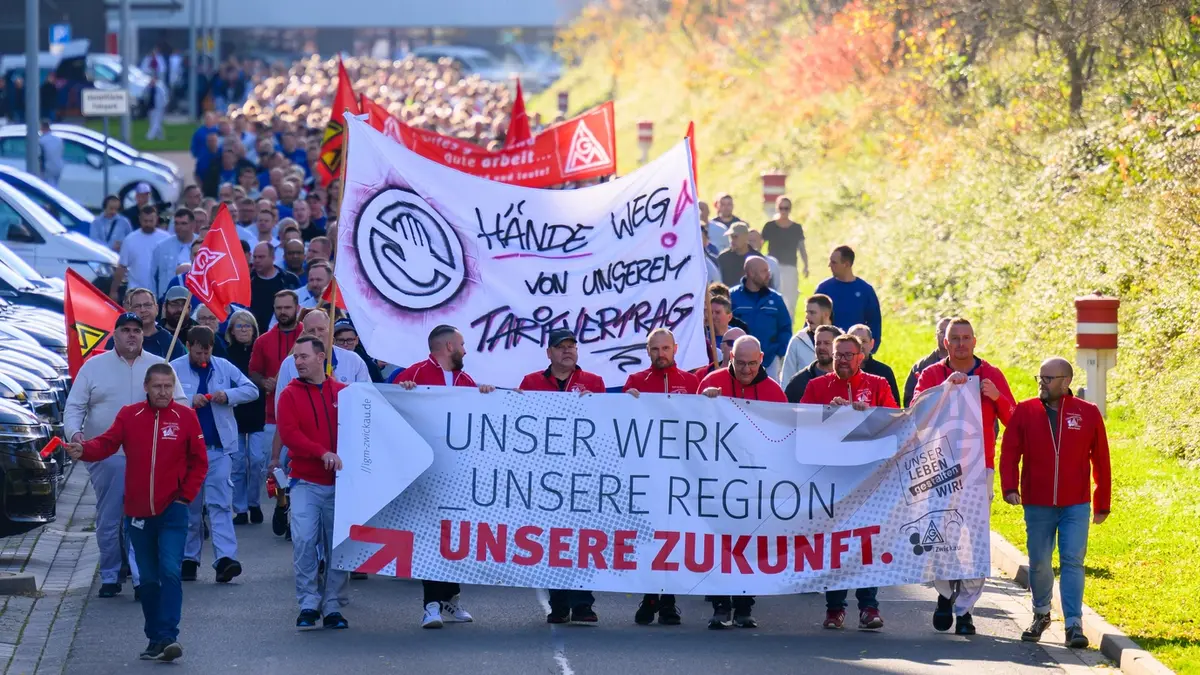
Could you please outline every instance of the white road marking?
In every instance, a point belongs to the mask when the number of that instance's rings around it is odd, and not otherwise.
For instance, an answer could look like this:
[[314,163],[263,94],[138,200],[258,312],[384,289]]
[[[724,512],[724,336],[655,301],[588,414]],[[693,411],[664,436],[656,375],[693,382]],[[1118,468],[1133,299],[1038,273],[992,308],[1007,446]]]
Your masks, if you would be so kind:
[[[574,672],[570,665],[566,654],[565,645],[559,625],[551,625],[551,632],[553,640],[554,654],[554,659],[559,667],[560,675],[574,675]],[[535,589],[535,594],[546,615],[551,611],[548,593],[545,589]]]

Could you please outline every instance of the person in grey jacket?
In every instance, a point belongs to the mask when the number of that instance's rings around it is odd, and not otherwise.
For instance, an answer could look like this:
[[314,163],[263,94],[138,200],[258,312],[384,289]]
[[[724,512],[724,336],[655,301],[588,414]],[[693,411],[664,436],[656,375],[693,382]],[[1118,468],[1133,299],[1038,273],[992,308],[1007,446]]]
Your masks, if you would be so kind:
[[937,322],[935,335],[936,348],[928,355],[920,360],[911,368],[905,384],[902,405],[905,408],[909,407],[915,396],[915,388],[921,372],[931,365],[946,358],[948,354],[945,347],[945,338],[950,321],[950,317],[944,317]]
[[785,387],[798,372],[804,369],[816,358],[815,349],[815,334],[817,327],[832,324],[833,301],[827,296],[822,294],[816,294],[806,299],[805,326],[790,339],[781,368],[779,382]]
[[113,195],[108,195],[104,200],[102,213],[95,217],[89,228],[89,238],[109,248],[114,251],[119,252],[125,236],[132,232],[133,228],[130,222],[120,211],[121,202],[119,198]]
[[208,326],[194,326],[187,333],[187,356],[172,360],[171,365],[191,405],[196,411],[206,442],[209,462],[201,499],[192,500],[188,536],[184,551],[181,580],[196,580],[203,541],[203,514],[206,507],[209,516],[214,554],[215,579],[219,583],[227,583],[240,574],[242,569],[237,559],[237,544],[234,530],[232,508],[231,455],[237,447],[238,433],[233,407],[257,399],[260,391],[235,365],[225,359],[212,356],[214,333]]
[[[112,350],[87,359],[77,373],[66,402],[64,417],[64,435],[73,443],[81,443],[103,434],[112,424],[122,407],[145,400],[144,380],[148,367],[165,360],[142,350],[142,320],[133,311],[118,315],[114,329]],[[136,595],[140,580],[131,546],[122,543],[121,524],[124,517],[125,468],[126,460],[123,450],[106,459],[86,464],[91,485],[96,495],[96,537],[99,550],[101,585],[98,597],[107,598],[118,596],[122,589],[123,550],[126,550]],[[177,383],[174,399],[182,404],[187,400]]]

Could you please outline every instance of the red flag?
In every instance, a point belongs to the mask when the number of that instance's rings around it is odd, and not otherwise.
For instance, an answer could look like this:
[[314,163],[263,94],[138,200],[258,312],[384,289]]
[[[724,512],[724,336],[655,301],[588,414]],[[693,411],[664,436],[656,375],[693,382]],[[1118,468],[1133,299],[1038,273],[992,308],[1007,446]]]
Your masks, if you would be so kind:
[[690,120],[686,135],[688,141],[691,164],[691,169],[693,177],[693,182],[696,187],[697,194],[699,193],[698,186],[697,160],[695,142],[695,131],[694,122]]
[[391,117],[387,109],[377,103],[364,94],[360,96],[360,109],[362,114],[368,114],[367,122],[373,128],[381,132],[386,132],[387,122]]
[[185,277],[183,285],[214,313],[219,321],[225,321],[228,315],[227,308],[230,303],[248,306],[251,300],[251,291],[248,267],[236,228],[226,207],[222,204],[201,247],[197,252],[190,270]]
[[359,102],[354,93],[352,84],[339,57],[338,66],[338,79],[331,109],[331,115],[325,131],[316,168],[317,176],[321,185],[326,186],[340,173],[345,135],[345,123],[342,114],[348,110],[353,114],[360,114]]
[[528,116],[525,107],[521,83],[518,78],[516,88],[516,97],[512,109],[510,123],[505,138],[505,147],[510,148],[531,141],[533,137]]
[[68,343],[67,354],[70,374],[73,379],[82,365],[88,358],[104,351],[102,345],[112,336],[116,319],[125,310],[73,270],[67,269],[64,302],[64,311]]
[[344,301],[344,297],[338,288],[336,279],[332,279],[330,283],[323,292],[319,303],[327,305],[331,303],[335,304],[337,308],[344,311],[348,311]]

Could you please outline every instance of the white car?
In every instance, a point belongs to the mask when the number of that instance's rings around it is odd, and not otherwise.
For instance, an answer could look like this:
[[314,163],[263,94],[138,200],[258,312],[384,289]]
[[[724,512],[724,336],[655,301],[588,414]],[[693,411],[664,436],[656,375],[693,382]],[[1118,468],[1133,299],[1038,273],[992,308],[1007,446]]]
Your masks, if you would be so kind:
[[56,188],[43,181],[40,177],[0,163],[0,181],[11,185],[56,219],[69,230],[77,232],[86,236],[90,234],[90,226],[96,216]]
[[118,262],[118,255],[113,251],[76,232],[71,232],[17,189],[0,181],[0,241],[45,278],[65,278],[67,268],[73,269],[87,280],[94,282],[98,279],[111,276]]
[[[152,202],[171,205],[179,200],[183,182],[169,171],[141,160],[132,158],[111,147],[105,156],[103,143],[86,137],[64,136],[64,169],[58,183],[58,188],[86,208],[98,212],[102,210],[104,195],[104,157],[108,157],[110,193],[118,196],[126,206],[134,204],[134,190],[139,182],[148,182],[152,191]],[[19,169],[25,169],[26,138],[24,125],[8,125],[0,129],[0,163]]]
[[[108,141],[110,149],[117,151],[132,159],[138,159],[167,171],[176,178],[182,178],[182,174],[177,164],[161,156],[151,153],[140,151],[118,139],[110,136]],[[103,144],[104,136],[101,132],[79,125],[55,123],[51,125],[52,131],[65,138],[74,136],[88,138]]]

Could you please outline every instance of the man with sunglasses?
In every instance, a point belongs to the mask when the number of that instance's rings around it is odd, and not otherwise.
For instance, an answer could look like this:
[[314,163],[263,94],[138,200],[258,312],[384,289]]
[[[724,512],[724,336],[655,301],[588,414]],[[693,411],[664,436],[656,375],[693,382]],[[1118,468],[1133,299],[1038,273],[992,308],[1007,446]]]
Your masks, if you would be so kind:
[[1068,648],[1084,649],[1090,644],[1082,629],[1082,605],[1085,575],[1083,566],[1087,545],[1089,522],[1099,525],[1109,516],[1111,483],[1108,443],[1103,419],[1096,405],[1074,397],[1070,388],[1073,376],[1072,364],[1060,357],[1044,361],[1037,377],[1038,397],[1018,403],[1008,422],[1001,449],[1001,484],[1005,502],[1024,508],[1030,566],[1030,584],[1034,609],[1034,620],[1021,639],[1036,643],[1050,624],[1050,611],[1054,580],[1052,557],[1057,539],[1061,569],[1060,586]]
[[[914,391],[914,397],[931,388],[939,386],[946,382],[956,386],[965,384],[972,375],[978,377],[981,398],[985,456],[989,500],[993,497],[994,459],[998,422],[1007,425],[1017,404],[1004,376],[1000,370],[975,355],[976,338],[971,324],[965,317],[952,318],[947,327],[945,345],[948,355],[945,359],[927,367],[921,373]],[[952,581],[935,581],[935,588],[940,592],[932,621],[936,630],[945,631],[955,624],[955,633],[961,635],[974,635],[975,631],[970,611],[981,596],[984,588],[984,578]]]

